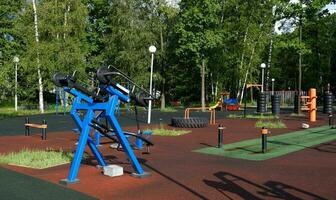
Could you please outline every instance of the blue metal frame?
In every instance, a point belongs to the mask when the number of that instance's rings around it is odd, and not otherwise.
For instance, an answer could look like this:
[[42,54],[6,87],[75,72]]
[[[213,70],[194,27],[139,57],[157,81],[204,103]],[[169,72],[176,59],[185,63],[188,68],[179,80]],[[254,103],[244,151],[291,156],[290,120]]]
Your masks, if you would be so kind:
[[[86,145],[89,146],[94,155],[97,159],[100,166],[106,166],[106,162],[104,160],[95,143],[89,134],[91,129],[90,124],[93,119],[95,119],[95,111],[100,111],[104,112],[98,117],[104,116],[108,121],[112,127],[116,136],[120,142],[125,152],[129,158],[132,166],[136,172],[132,174],[137,177],[141,177],[149,175],[142,168],[131,147],[123,131],[116,118],[115,113],[120,100],[124,102],[130,102],[130,98],[119,91],[110,86],[103,88],[108,92],[109,96],[109,101],[101,103],[100,102],[96,102],[90,97],[73,88],[74,89],[64,88],[65,91],[71,94],[75,97],[73,103],[70,113],[72,117],[76,123],[80,132],[80,135],[77,147],[70,169],[67,179],[61,180],[61,183],[66,185],[79,182],[78,181],[77,177],[83,155]],[[86,113],[83,120],[79,117],[78,111],[86,111]]]

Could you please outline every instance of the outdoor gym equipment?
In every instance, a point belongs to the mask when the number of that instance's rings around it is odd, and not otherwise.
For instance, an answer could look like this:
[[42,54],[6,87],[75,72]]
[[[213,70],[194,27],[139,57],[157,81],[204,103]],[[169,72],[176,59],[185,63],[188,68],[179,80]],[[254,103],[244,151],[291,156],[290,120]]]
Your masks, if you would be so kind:
[[35,124],[29,123],[29,119],[27,116],[25,119],[25,136],[30,136],[30,128],[34,128],[41,129],[41,136],[42,140],[46,140],[47,136],[47,132],[46,132],[48,125],[47,127],[47,123],[45,119],[44,121],[43,119],[42,124]]
[[[210,107],[206,107],[206,109],[205,107],[206,111],[210,112],[210,118],[209,122],[212,126],[213,125],[215,124],[216,116],[216,110]],[[184,119],[190,119],[190,111],[195,110],[202,110],[202,107],[194,107],[192,108],[186,108],[185,111]]]
[[[203,108],[201,107],[193,107],[191,108],[186,108],[184,114],[184,118],[180,117],[173,117],[171,121],[172,126],[176,127],[187,128],[202,128],[207,126],[208,124],[207,119],[202,117],[190,117],[190,112],[193,110],[203,110]],[[221,107],[222,106],[222,102],[220,99],[214,106],[206,107],[205,106],[205,111],[210,112],[210,119],[209,121],[210,125],[215,125],[216,123],[216,109]]]
[[[80,182],[77,178],[80,165],[86,145],[88,145],[90,149],[98,161],[99,165],[103,167],[107,165],[98,149],[97,148],[89,134],[91,128],[98,130],[104,135],[112,140],[112,136],[106,133],[113,131],[117,139],[120,143],[129,159],[133,168],[135,171],[132,175],[136,177],[144,177],[150,175],[143,170],[130,145],[125,135],[114,114],[117,107],[120,101],[125,102],[130,102],[131,98],[130,99],[131,94],[123,87],[117,84],[111,84],[112,82],[111,77],[105,77],[105,75],[97,74],[98,79],[104,78],[105,82],[101,82],[101,86],[97,91],[103,90],[105,93],[104,97],[97,92],[90,91],[76,82],[76,77],[59,73],[58,73],[53,76],[53,81],[57,87],[64,87],[64,90],[74,96],[74,99],[70,114],[76,123],[80,132],[78,144],[70,169],[68,176],[66,179],[61,180],[61,183],[66,185]],[[102,116],[107,119],[108,123],[111,125],[112,129],[108,129],[96,121],[95,112],[97,111],[102,112]],[[80,110],[86,112],[82,119],[79,114]],[[138,98],[141,98],[136,94],[132,94]],[[142,99],[138,99],[138,103]],[[137,137],[142,137],[138,135]]]
[[[138,118],[137,105],[147,107],[150,100],[155,100],[155,97],[138,85],[129,77],[118,69],[110,65],[106,67],[100,67],[97,71],[97,78],[100,84],[105,85],[109,85],[115,88],[121,92],[121,93],[129,95],[130,99],[135,102],[134,108],[135,112],[135,116],[137,127],[137,135],[142,137],[136,137],[135,145],[138,150],[142,149],[142,145],[143,141],[141,138],[145,138],[141,135],[148,137],[153,133],[149,131],[143,132],[141,131]],[[126,81],[128,86],[133,89],[131,91],[120,85],[116,80],[122,81]],[[149,146],[147,142],[147,151],[149,154]]]
[[315,122],[316,120],[317,112],[316,101],[317,97],[316,94],[316,90],[315,88],[311,88],[308,93],[308,96],[301,96],[301,99],[306,99],[307,101],[306,106],[308,107],[309,121],[311,122]]

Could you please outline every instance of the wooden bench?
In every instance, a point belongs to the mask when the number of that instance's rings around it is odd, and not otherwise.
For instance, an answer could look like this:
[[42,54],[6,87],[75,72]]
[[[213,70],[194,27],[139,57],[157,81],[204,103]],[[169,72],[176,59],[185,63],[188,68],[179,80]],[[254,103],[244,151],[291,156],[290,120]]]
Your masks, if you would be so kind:
[[24,127],[25,125],[25,136],[30,136],[30,128],[34,128],[41,129],[41,136],[42,140],[46,140],[47,136],[47,132],[46,131],[48,126],[45,119],[44,121],[43,119],[42,124],[37,124],[29,123],[29,119],[30,118],[26,117]]

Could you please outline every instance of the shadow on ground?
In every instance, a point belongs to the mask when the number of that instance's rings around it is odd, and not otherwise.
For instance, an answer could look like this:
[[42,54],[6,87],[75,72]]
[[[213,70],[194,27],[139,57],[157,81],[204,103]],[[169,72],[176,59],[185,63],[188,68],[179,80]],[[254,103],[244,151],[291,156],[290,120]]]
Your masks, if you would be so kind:
[[[228,199],[233,199],[237,196],[243,199],[256,200],[268,199],[272,198],[279,199],[284,199],[299,200],[306,199],[325,200],[327,199],[320,196],[296,187],[279,182],[275,181],[268,181],[261,185],[248,180],[242,177],[235,175],[231,173],[221,171],[214,174],[215,177],[217,177],[217,180],[202,180],[205,184],[215,189]],[[256,193],[252,193],[249,191],[257,191]]]

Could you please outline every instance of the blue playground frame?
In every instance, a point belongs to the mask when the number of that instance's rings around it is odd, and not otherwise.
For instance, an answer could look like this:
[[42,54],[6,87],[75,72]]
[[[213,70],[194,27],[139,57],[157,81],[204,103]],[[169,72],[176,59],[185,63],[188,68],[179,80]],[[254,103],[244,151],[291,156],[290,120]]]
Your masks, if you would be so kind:
[[[86,145],[88,145],[90,149],[94,155],[97,159],[100,166],[105,166],[107,165],[102,155],[99,151],[93,140],[90,136],[89,133],[91,129],[90,125],[92,120],[95,119],[95,111],[101,111],[103,116],[107,119],[120,143],[123,149],[127,155],[135,172],[131,174],[132,176],[141,178],[149,175],[149,173],[144,171],[134,153],[121,127],[116,118],[115,113],[120,101],[126,102],[130,102],[130,97],[113,88],[112,86],[105,86],[101,89],[103,89],[108,93],[109,97],[107,102],[97,102],[92,98],[73,88],[72,89],[65,87],[64,90],[74,96],[74,99],[70,114],[76,123],[80,132],[80,135],[76,151],[73,160],[71,164],[70,170],[67,178],[60,181],[61,184],[67,185],[77,183],[79,182],[79,179],[77,178],[80,165]],[[80,117],[78,111],[87,111],[82,121]]]

